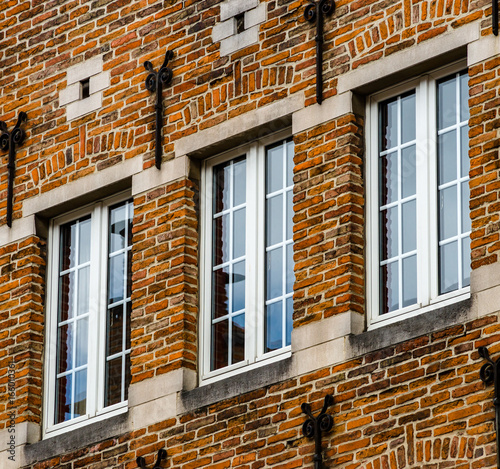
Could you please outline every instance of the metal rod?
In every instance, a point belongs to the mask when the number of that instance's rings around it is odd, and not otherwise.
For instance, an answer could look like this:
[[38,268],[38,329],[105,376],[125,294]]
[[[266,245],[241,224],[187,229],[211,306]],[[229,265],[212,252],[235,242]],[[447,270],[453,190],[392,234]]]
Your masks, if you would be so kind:
[[167,67],[168,62],[173,58],[173,51],[167,50],[163,64],[157,73],[155,72],[152,64],[148,60],[144,64],[145,69],[150,72],[145,81],[146,87],[150,92],[156,92],[156,101],[155,105],[156,117],[155,153],[155,166],[159,169],[161,168],[162,154],[162,140],[163,106],[162,102],[163,96],[163,87],[170,84],[173,76],[173,73],[171,69]]
[[492,31],[495,36],[498,36],[498,25],[499,21],[498,16],[498,0],[492,0]]
[[25,138],[25,134],[20,125],[27,120],[27,113],[20,111],[17,122],[13,130],[9,134],[6,123],[0,120],[0,129],[2,133],[0,136],[0,148],[5,151],[9,151],[7,167],[8,171],[7,205],[7,227],[12,228],[13,212],[14,183],[16,164],[15,166],[16,154],[16,147],[22,144]]

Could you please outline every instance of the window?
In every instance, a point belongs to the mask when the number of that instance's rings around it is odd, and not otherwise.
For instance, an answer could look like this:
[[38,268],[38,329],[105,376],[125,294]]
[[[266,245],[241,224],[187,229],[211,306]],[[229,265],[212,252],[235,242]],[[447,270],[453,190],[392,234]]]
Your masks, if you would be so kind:
[[292,140],[288,139],[272,144],[261,142],[206,161],[204,165],[203,229],[202,280],[203,355],[202,378],[207,379],[246,365],[251,365],[289,352],[292,326],[294,266],[292,233],[293,163],[294,148]]
[[372,97],[369,106],[369,141],[370,153],[367,164],[369,190],[368,223],[367,233],[369,266],[368,297],[372,323],[387,321],[397,315],[429,309],[446,301],[455,301],[469,291],[470,275],[469,159],[468,154],[468,72],[450,73],[449,68],[446,74],[438,73],[424,76],[408,84]]
[[49,271],[47,373],[46,432],[55,431],[123,407],[126,403],[130,374],[131,250],[133,203],[115,198],[51,221],[49,248],[50,252]]

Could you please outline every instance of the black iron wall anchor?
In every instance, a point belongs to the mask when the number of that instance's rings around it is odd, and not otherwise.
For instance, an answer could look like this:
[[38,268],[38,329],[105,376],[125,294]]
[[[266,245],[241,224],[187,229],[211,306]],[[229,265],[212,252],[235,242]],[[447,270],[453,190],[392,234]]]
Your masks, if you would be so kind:
[[20,112],[17,122],[13,130],[9,133],[6,123],[0,120],[0,128],[1,132],[0,139],[0,148],[4,151],[9,151],[7,169],[8,167],[8,179],[7,202],[7,224],[9,228],[12,226],[13,210],[13,192],[15,169],[15,163],[16,147],[22,144],[25,138],[25,133],[21,127],[21,124],[27,120],[27,114],[24,112]]
[[[153,469],[161,469],[161,465],[160,467],[161,460],[166,459],[167,455],[166,450],[162,449],[161,448],[158,452],[157,459],[156,463]],[[136,460],[138,467],[142,469],[147,469],[145,459],[142,457],[138,457]]]
[[486,347],[482,346],[478,348],[479,355],[488,362],[481,367],[480,374],[481,380],[486,384],[494,383],[494,398],[493,402],[495,407],[495,426],[496,432],[497,454],[497,468],[500,469],[500,460],[497,453],[500,451],[500,377],[500,359],[495,362],[491,359],[488,351]]
[[305,19],[309,22],[316,22],[316,65],[316,99],[318,104],[321,104],[323,99],[323,79],[322,75],[323,65],[323,36],[324,16],[334,13],[335,7],[335,2],[332,0],[320,0],[318,1],[312,1],[305,7],[304,14]]
[[498,0],[492,0],[492,31],[495,36],[498,36],[499,29],[498,25],[499,21]]
[[167,50],[164,61],[158,72],[154,71],[152,63],[147,60],[144,64],[145,69],[150,72],[145,81],[146,88],[151,92],[156,92],[156,102],[155,106],[156,112],[156,127],[155,150],[155,164],[158,169],[161,169],[162,151],[162,131],[163,111],[162,94],[164,86],[168,86],[171,82],[173,75],[173,71],[167,67],[168,62],[173,58],[173,51]]
[[322,434],[330,431],[333,425],[333,420],[332,416],[326,413],[327,408],[333,404],[333,395],[326,395],[325,398],[323,407],[319,415],[315,418],[312,413],[310,405],[306,403],[301,404],[302,411],[310,418],[303,424],[303,432],[306,437],[315,439],[314,469],[322,469]]

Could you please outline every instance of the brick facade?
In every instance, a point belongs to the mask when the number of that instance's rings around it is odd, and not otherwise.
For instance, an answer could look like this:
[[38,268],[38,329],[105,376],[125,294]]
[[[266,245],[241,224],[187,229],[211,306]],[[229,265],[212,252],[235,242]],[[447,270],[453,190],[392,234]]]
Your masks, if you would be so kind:
[[[484,363],[476,349],[485,344],[495,360],[500,349],[498,293],[500,275],[498,125],[500,42],[491,32],[491,6],[488,2],[446,1],[337,1],[335,12],[325,20],[322,106],[316,104],[316,70],[315,27],[304,19],[305,0],[263,0],[243,6],[245,0],[68,0],[4,0],[0,6],[0,118],[11,131],[21,110],[27,113],[26,139],[16,152],[12,229],[7,226],[8,153],[0,154],[0,467],[31,469],[55,467],[66,469],[135,468],[138,455],[152,468],[159,448],[168,451],[163,467],[184,469],[237,467],[243,469],[313,467],[314,443],[303,436],[301,403],[309,402],[317,414],[326,394],[333,394],[333,429],[323,437],[324,468],[353,469],[424,469],[497,467],[492,387],[483,384],[478,373]],[[367,99],[371,94],[458,61],[469,74],[469,132],[472,287],[461,298],[452,298],[421,315],[403,316],[377,329],[370,324],[367,287],[369,269],[366,166],[368,139]],[[278,360],[202,383],[202,286],[203,164],[209,157],[285,130],[294,142],[293,238],[295,267],[293,329],[291,349]],[[48,296],[51,221],[62,214],[123,192],[133,199],[131,350],[131,377],[128,405],[124,411],[82,426],[70,426],[53,437],[45,434],[47,405]],[[147,59],[159,70],[167,50],[173,51],[173,81],[163,92],[162,170],[154,168],[156,97],[145,88]],[[230,36],[216,26],[243,12],[253,16],[259,39],[238,49],[237,34],[223,51],[219,39]],[[71,113],[63,93],[81,79],[99,77],[89,92],[100,97],[99,106],[83,115]],[[11,427],[15,427],[15,450],[11,445]],[[103,63],[95,72],[89,64]]]

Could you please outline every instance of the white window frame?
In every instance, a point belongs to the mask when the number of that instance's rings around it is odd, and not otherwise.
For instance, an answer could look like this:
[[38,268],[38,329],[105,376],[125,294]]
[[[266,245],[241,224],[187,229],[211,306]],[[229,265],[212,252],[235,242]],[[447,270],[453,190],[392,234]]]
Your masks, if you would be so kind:
[[[285,130],[244,145],[203,161],[202,166],[200,207],[201,211],[200,276],[200,385],[205,385],[272,362],[278,361],[291,356],[291,345],[269,352],[264,353],[265,339],[265,307],[266,303],[265,292],[265,203],[266,199],[265,188],[265,167],[266,147],[292,137],[290,130]],[[212,227],[213,168],[217,165],[246,155],[247,186],[246,265],[245,343],[245,360],[214,371],[210,371],[211,349],[211,311]],[[248,220],[256,221],[252,226]],[[248,231],[253,225],[253,232]],[[251,187],[248,181],[253,181]]]
[[[128,408],[128,399],[104,408],[105,376],[105,363],[107,299],[108,240],[109,208],[131,198],[130,192],[126,192],[73,211],[50,220],[48,242],[47,288],[45,340],[43,438],[49,438],[86,425],[126,412]],[[83,217],[90,214],[92,220],[91,237],[93,243],[91,252],[90,291],[98,292],[98,295],[89,295],[89,341],[87,373],[87,391],[86,414],[64,422],[54,424],[55,413],[58,310],[58,270],[60,250],[60,226]]]
[[[366,284],[368,329],[375,329],[437,308],[446,306],[470,297],[470,286],[440,295],[438,291],[438,238],[437,151],[436,84],[439,79],[467,70],[466,62],[460,61],[370,96],[367,100],[366,109],[366,141],[367,145],[366,170],[367,201],[366,206]],[[404,93],[413,89],[416,91],[416,126],[417,207],[416,212],[421,228],[417,233],[417,278],[418,282],[417,303],[382,315],[380,314],[379,289],[379,236],[380,232],[379,221],[379,113],[378,106],[381,102]],[[417,125],[425,121],[427,125]]]

